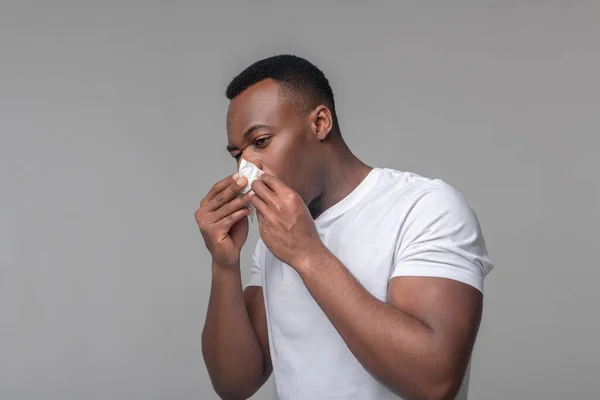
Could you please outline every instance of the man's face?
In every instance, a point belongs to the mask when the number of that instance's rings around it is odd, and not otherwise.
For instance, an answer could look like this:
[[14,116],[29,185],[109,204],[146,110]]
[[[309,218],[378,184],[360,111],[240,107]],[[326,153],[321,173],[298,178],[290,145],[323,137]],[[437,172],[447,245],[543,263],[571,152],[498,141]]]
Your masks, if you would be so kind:
[[237,159],[238,165],[242,158],[254,164],[259,168],[278,177],[300,195],[307,204],[317,195],[318,188],[319,152],[319,141],[312,127],[310,116],[301,116],[296,105],[284,99],[277,82],[267,79],[252,86],[234,98],[230,104],[227,116],[228,151]]

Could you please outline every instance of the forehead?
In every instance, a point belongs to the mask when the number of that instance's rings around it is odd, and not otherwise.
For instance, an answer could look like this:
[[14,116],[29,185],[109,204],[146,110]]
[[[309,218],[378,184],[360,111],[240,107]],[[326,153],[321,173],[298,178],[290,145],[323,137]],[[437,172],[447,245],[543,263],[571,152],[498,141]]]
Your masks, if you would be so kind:
[[255,124],[274,126],[280,126],[283,121],[289,121],[292,116],[296,114],[295,109],[295,105],[290,102],[285,100],[278,83],[270,79],[265,79],[248,88],[231,100],[227,114],[227,134],[232,138],[243,134],[247,128]]

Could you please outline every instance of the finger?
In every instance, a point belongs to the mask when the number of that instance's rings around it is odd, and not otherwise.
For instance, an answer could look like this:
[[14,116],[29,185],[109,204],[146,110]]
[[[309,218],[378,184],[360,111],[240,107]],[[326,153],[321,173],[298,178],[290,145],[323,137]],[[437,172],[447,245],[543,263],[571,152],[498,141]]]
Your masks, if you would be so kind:
[[234,183],[237,179],[239,174],[235,172],[235,174],[229,176],[225,178],[214,184],[205,197],[202,202],[202,203],[206,204],[213,199],[228,186]]
[[225,204],[229,202],[238,195],[240,191],[244,188],[247,182],[247,178],[242,177],[235,181],[214,197],[206,206],[208,211],[214,211],[220,208]]
[[274,192],[278,194],[284,193],[286,191],[291,189],[278,178],[273,175],[265,173],[258,178],[268,187]]
[[249,191],[248,193],[236,198],[225,204],[213,213],[211,219],[216,222],[246,206],[248,203],[251,196]]
[[[257,195],[255,194],[250,196],[250,204],[256,209],[257,213],[261,215],[264,215],[268,212],[269,208],[268,204]],[[251,191],[249,194],[252,193]]]
[[270,189],[263,181],[256,179],[252,184],[252,191],[255,192],[255,196],[258,196],[264,202],[268,204],[274,204],[276,200],[277,194]]
[[219,228],[224,230],[228,232],[234,224],[251,213],[251,210],[247,208],[243,208],[235,212],[222,219],[218,222]]

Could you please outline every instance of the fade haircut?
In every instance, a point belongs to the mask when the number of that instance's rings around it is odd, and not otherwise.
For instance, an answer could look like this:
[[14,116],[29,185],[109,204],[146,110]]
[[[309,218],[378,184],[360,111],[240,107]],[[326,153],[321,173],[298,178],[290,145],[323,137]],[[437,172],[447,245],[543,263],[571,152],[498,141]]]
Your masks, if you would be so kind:
[[251,86],[265,79],[272,79],[279,83],[282,94],[286,100],[294,103],[298,108],[300,114],[304,115],[320,104],[326,105],[331,111],[335,130],[339,130],[335,108],[334,95],[328,80],[320,69],[305,59],[294,55],[282,54],[263,59],[254,63],[245,69],[231,81],[226,90],[227,99],[231,100]]

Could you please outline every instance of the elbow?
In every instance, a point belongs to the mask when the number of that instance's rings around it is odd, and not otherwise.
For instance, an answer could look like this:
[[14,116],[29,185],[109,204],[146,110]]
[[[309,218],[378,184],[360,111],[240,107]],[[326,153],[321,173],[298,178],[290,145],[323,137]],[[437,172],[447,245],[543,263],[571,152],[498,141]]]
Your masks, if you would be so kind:
[[237,388],[230,385],[222,384],[224,385],[217,385],[213,383],[213,389],[220,399],[225,400],[245,400],[251,397],[256,391],[251,389],[245,390],[241,388],[237,387]]
[[209,375],[213,389],[220,399],[225,400],[246,400],[253,396],[268,378],[269,374],[264,373],[258,377],[254,374],[248,375],[241,375],[233,376],[230,374],[223,373],[216,376],[209,371]]
[[448,383],[431,388],[429,395],[426,400],[454,400],[457,394],[461,384],[456,385],[454,382],[448,382]]
[[448,377],[447,379],[438,381],[427,386],[423,392],[423,396],[418,398],[418,400],[454,400],[459,390],[462,383],[462,377]]
[[251,396],[247,396],[239,393],[236,393],[228,391],[219,391],[215,389],[215,391],[218,397],[223,400],[245,400],[249,398]]
[[412,400],[454,400],[459,391],[462,383],[462,379],[455,377],[450,377],[443,379],[415,381],[411,387],[401,386],[399,385],[394,388],[397,394],[405,396],[405,398]]

